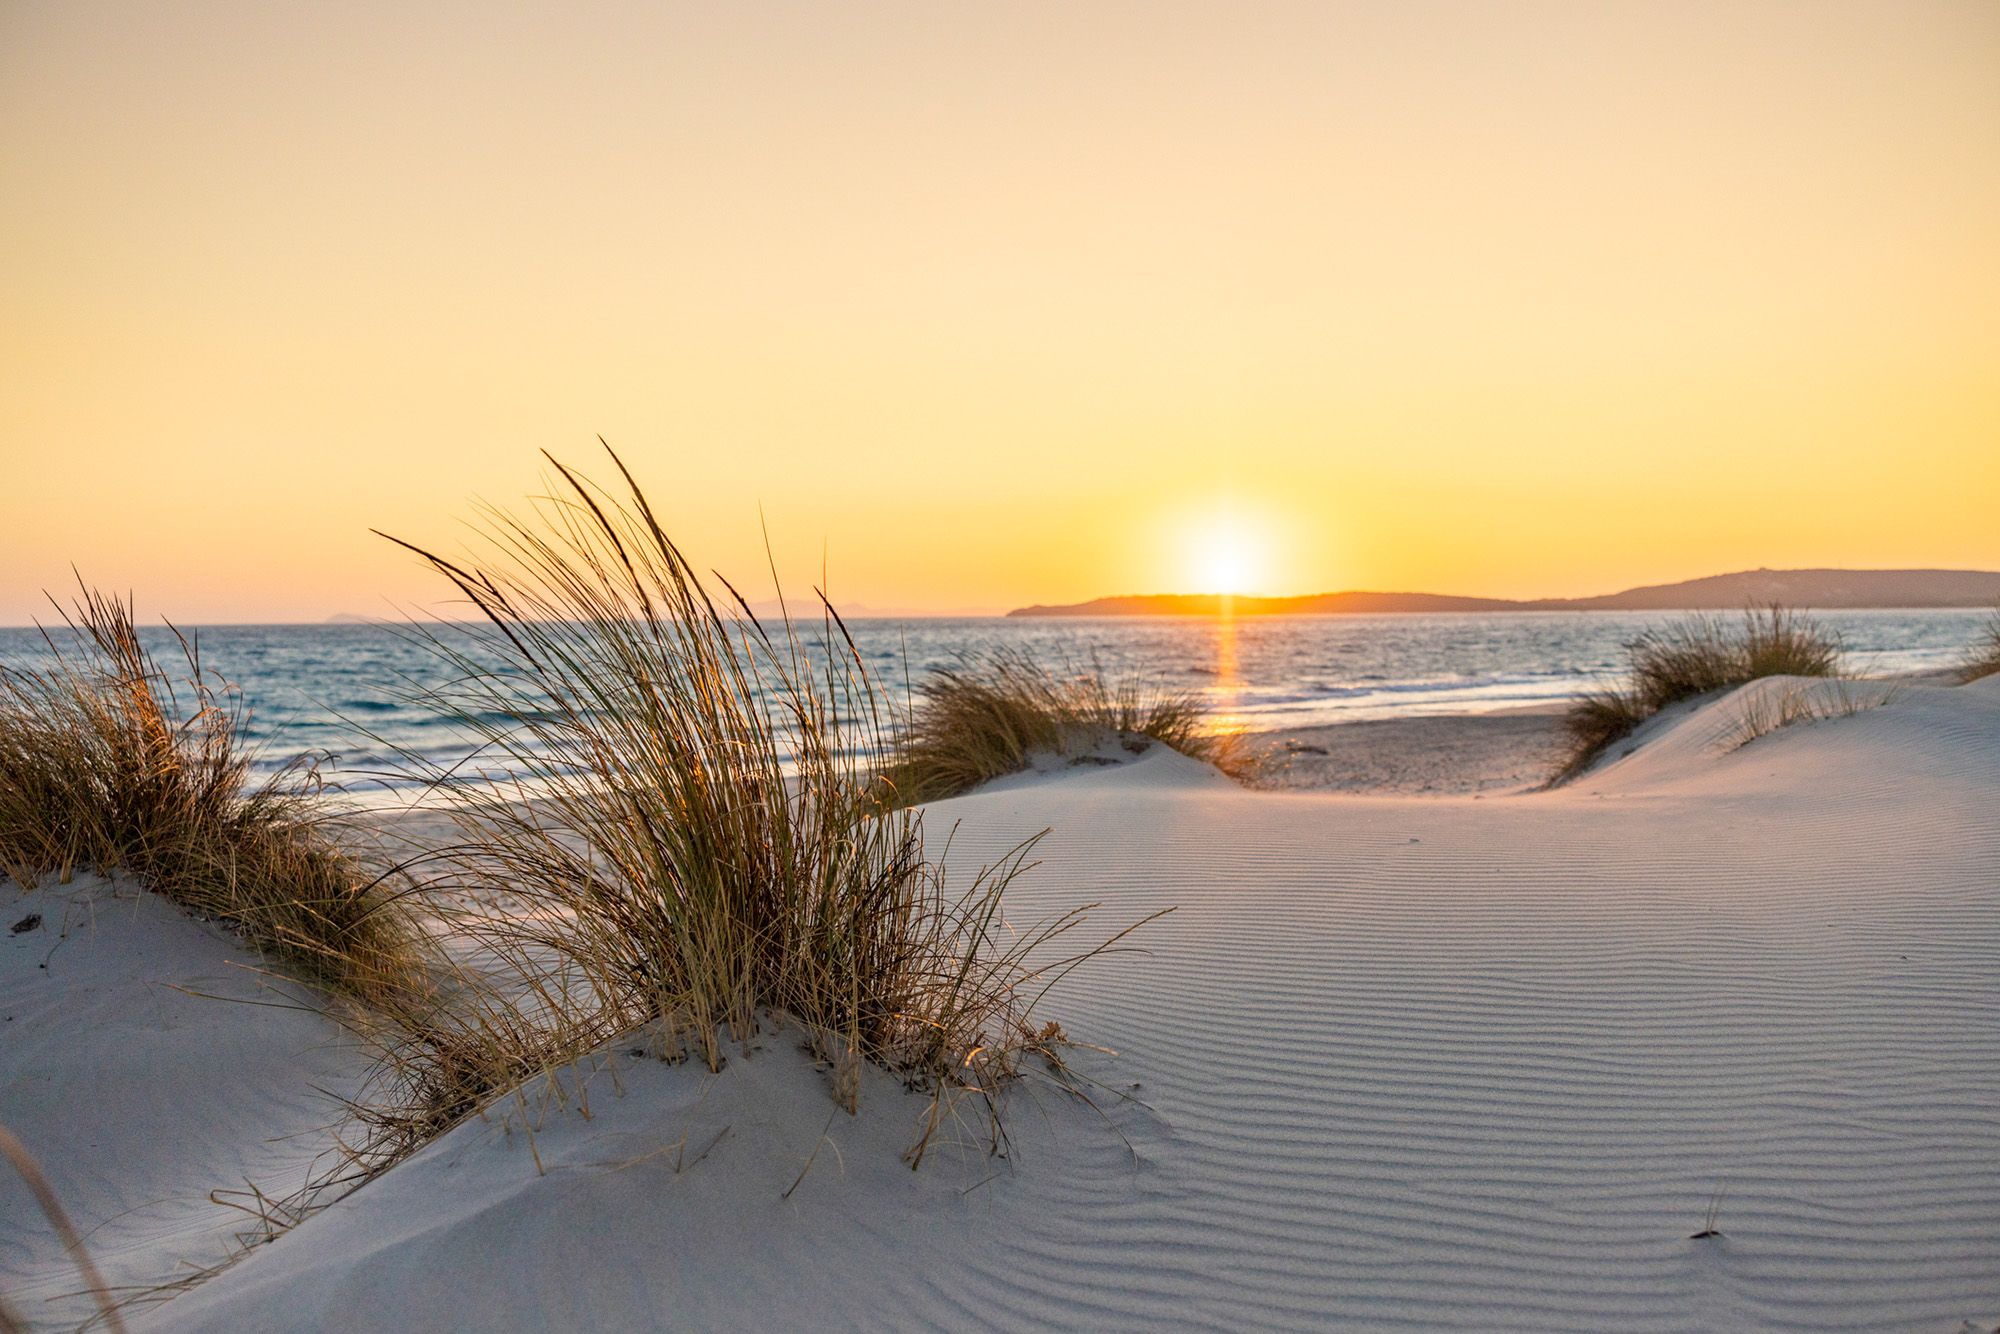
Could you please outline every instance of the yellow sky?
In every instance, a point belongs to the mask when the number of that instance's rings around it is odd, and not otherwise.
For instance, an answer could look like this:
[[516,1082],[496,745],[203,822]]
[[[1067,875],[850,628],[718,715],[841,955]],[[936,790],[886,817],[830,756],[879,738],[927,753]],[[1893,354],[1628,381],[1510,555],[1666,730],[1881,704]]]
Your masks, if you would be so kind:
[[760,503],[787,571],[808,582],[825,551],[837,600],[892,607],[970,608],[1199,587],[1218,526],[1248,534],[1247,591],[1403,588],[1508,596],[1578,594],[1763,564],[2000,567],[2000,4],[1533,3],[554,6],[535,18],[479,6],[7,4],[0,17],[0,622],[20,622],[70,567],[186,621],[304,619],[429,597],[434,586],[368,527],[448,543],[473,498],[511,499],[535,488],[539,448],[590,461],[600,431],[625,451],[694,555],[735,575],[761,568]]

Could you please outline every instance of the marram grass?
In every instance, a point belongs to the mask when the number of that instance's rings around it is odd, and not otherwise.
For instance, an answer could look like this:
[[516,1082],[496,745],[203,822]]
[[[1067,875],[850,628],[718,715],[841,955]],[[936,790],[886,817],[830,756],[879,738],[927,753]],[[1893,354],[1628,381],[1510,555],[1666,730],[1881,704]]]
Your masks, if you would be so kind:
[[1021,930],[1003,919],[1002,891],[1026,867],[1034,839],[955,886],[927,847],[921,812],[887,803],[870,759],[888,740],[884,705],[838,617],[824,599],[811,621],[763,623],[724,580],[704,581],[666,532],[639,486],[613,453],[623,487],[604,490],[554,460],[553,491],[524,516],[489,509],[473,556],[458,561],[404,542],[467,599],[483,620],[413,630],[450,669],[453,682],[427,701],[478,739],[499,785],[439,783],[459,837],[431,861],[426,899],[487,962],[450,1017],[411,1038],[398,1069],[408,1111],[390,1138],[425,1135],[525,1077],[642,1029],[665,1056],[689,1054],[718,1069],[727,1045],[774,1021],[796,1025],[830,1069],[836,1101],[853,1111],[861,1061],[884,1066],[944,1101],[968,1093],[987,1096],[1031,1052],[1055,1061],[1059,1030],[1030,1013],[1049,981],[1080,958],[1050,946],[1081,920],[1089,905]]
[[253,785],[241,737],[244,709],[240,695],[203,663],[196,638],[174,633],[179,660],[170,671],[142,645],[130,603],[86,588],[65,615],[65,629],[44,632],[49,661],[38,667],[0,667],[0,871],[31,887],[48,874],[66,881],[76,870],[129,875],[195,912],[218,918],[298,974],[361,999],[409,998],[422,989],[411,938],[387,891],[338,846],[326,826],[310,771],[295,768]]
[[1150,688],[1130,678],[1112,683],[1096,663],[1055,673],[1019,650],[997,649],[931,672],[916,688],[914,702],[882,770],[883,783],[897,804],[921,803],[954,796],[987,781],[1028,768],[1035,754],[1085,752],[1108,740],[1134,746],[1153,740],[1194,757],[1227,766],[1234,759],[1228,738],[1207,728],[1204,708],[1196,695]]

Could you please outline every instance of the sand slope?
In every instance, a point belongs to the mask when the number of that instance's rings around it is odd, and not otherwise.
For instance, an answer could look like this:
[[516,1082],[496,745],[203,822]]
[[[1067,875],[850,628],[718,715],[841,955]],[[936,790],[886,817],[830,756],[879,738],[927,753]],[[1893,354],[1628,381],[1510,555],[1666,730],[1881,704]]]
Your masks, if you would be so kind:
[[[292,1008],[301,992],[259,975],[255,958],[220,931],[146,892],[84,879],[27,893],[0,880],[0,928],[41,915],[39,927],[0,935],[0,1118],[35,1156],[112,1288],[155,1284],[222,1261],[252,1219],[208,1196],[254,1183],[267,1193],[283,1197],[303,1184],[308,1164],[330,1145],[324,1130],[340,1113],[332,1095],[356,1093],[369,1062],[337,1026],[318,1013]],[[0,1165],[0,1290],[17,1313],[40,1324],[71,1328],[94,1313],[76,1271],[23,1185]]]
[[[467,1126],[154,1317],[161,1326],[191,1329],[689,1327],[1155,1326],[1645,1330],[1893,1328],[1947,1330],[2000,1318],[2000,686],[1909,689],[1887,706],[1721,749],[1743,697],[1713,702],[1569,789],[1515,797],[1418,800],[1246,792],[1172,754],[1010,785],[933,808],[934,834],[962,820],[954,858],[971,861],[1051,825],[1043,863],[1010,900],[1017,917],[1096,900],[1105,930],[1174,904],[1131,953],[1075,975],[1049,1006],[1075,1035],[1116,1050],[1080,1062],[1100,1082],[1099,1113],[1036,1085],[1016,1101],[1011,1161],[949,1155],[913,1174],[896,1162],[913,1101],[876,1079],[857,1122],[833,1115],[804,1059],[781,1037],[717,1076],[622,1055],[592,1085],[591,1113],[516,1110]],[[825,1128],[835,1143],[783,1199]],[[634,1158],[683,1140],[680,1160]],[[1712,1209],[1721,1237],[1693,1241]]]

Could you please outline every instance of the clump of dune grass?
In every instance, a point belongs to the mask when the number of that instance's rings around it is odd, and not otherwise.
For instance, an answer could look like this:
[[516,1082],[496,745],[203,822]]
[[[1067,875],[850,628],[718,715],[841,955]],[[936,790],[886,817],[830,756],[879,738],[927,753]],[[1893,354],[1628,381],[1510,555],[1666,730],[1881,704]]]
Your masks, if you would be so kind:
[[1776,604],[1744,613],[1741,652],[1745,680],[1782,675],[1813,677],[1834,677],[1841,673],[1844,651],[1838,635],[1810,617]]
[[1563,764],[1550,781],[1552,785],[1563,782],[1586,769],[1607,749],[1637,729],[1652,714],[1634,693],[1620,688],[1605,688],[1586,692],[1572,701],[1564,717],[1564,729],[1569,741],[1569,749]]
[[459,836],[427,868],[428,898],[486,963],[455,1028],[437,1024],[406,1047],[396,1073],[411,1109],[401,1136],[428,1134],[524,1077],[641,1030],[663,1056],[692,1055],[720,1069],[728,1043],[773,1022],[794,1025],[830,1069],[836,1101],[854,1111],[861,1063],[870,1061],[947,1100],[991,1093],[1031,1052],[1054,1058],[1059,1030],[1030,1016],[1033,1004],[1055,974],[1077,960],[1045,948],[1080,921],[1087,906],[1021,931],[1002,920],[1001,892],[1026,867],[1032,839],[955,890],[926,846],[921,813],[885,804],[870,760],[886,739],[879,693],[829,603],[806,622],[760,620],[720,575],[705,581],[665,532],[646,496],[613,453],[623,486],[610,492],[551,459],[554,487],[526,516],[488,509],[474,556],[458,561],[404,542],[471,602],[483,621],[412,627],[454,677],[427,702],[481,741],[484,783],[437,782]]
[[1960,682],[1971,682],[2000,672],[2000,609],[1997,609],[1982,628],[1980,636],[1968,652],[1959,669]]
[[953,796],[994,778],[1025,770],[1035,754],[1085,752],[1110,739],[1135,749],[1152,740],[1199,759],[1226,765],[1234,756],[1227,737],[1207,727],[1205,709],[1196,694],[1153,688],[1133,679],[1110,681],[1096,662],[1057,673],[1018,649],[995,649],[930,672],[916,687],[915,698],[882,771],[882,781],[897,803],[921,803]]
[[1587,692],[1573,702],[1564,722],[1571,744],[1569,754],[1551,782],[1560,783],[1587,769],[1603,752],[1666,707],[1767,676],[1786,675],[1821,677],[1837,675],[1843,654],[1838,638],[1811,618],[1776,605],[1747,611],[1736,624],[1701,613],[1641,634],[1626,645],[1628,672],[1625,686]]
[[365,998],[420,988],[411,937],[381,884],[343,851],[329,834],[311,770],[297,765],[259,783],[249,781],[250,756],[241,742],[245,705],[239,693],[203,662],[196,637],[172,632],[180,661],[170,672],[142,644],[131,603],[87,588],[64,614],[65,627],[44,633],[47,660],[41,666],[0,667],[0,870],[31,889],[46,874],[65,881],[78,870],[135,876],[151,890],[235,928],[246,940],[313,981]]

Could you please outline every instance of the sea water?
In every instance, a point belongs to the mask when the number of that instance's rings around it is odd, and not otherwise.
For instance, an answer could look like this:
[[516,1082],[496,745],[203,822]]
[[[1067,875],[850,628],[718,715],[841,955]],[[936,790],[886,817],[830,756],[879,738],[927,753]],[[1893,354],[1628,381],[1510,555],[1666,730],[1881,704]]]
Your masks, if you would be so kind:
[[[891,700],[900,702],[931,671],[989,649],[1016,649],[1060,672],[1087,669],[1202,696],[1219,727],[1261,730],[1425,714],[1483,712],[1562,702],[1583,689],[1616,681],[1624,644],[1646,630],[1675,620],[1678,613],[1504,612],[1297,617],[858,620],[848,625],[863,662]],[[452,670],[401,626],[337,625],[210,626],[194,631],[205,665],[240,689],[250,715],[246,734],[265,772],[304,754],[318,758],[323,775],[364,800],[393,800],[417,785],[416,769],[430,765],[476,776],[485,764],[463,727],[411,698],[449,680]],[[1977,638],[1992,613],[1973,610],[1884,610],[1822,613],[1816,618],[1842,638],[1850,668],[1865,675],[1949,668]],[[0,628],[0,665],[24,668],[46,660],[47,648],[37,630]],[[171,669],[179,659],[164,628],[147,632],[149,643]],[[817,646],[822,628],[815,620],[800,633]]]

